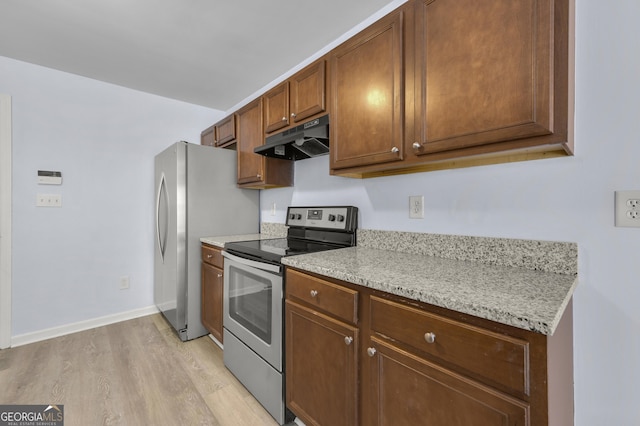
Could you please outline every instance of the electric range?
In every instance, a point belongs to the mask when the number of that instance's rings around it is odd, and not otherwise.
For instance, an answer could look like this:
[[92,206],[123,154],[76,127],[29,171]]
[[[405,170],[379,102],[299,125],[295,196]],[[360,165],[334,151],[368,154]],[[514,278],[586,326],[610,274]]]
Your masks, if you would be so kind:
[[286,238],[262,239],[226,243],[224,248],[227,252],[254,260],[279,264],[282,257],[310,253],[339,248],[355,246],[356,242],[356,236],[358,208],[350,206],[343,206],[339,207],[288,207],[287,220],[288,229]]
[[281,262],[282,257],[355,246],[358,209],[351,206],[325,207],[288,207],[286,223],[288,227],[286,238],[252,240],[226,243],[222,253],[224,258],[223,313],[224,364],[281,425],[291,420],[291,413],[285,407],[285,375],[283,359],[284,345],[284,268]]

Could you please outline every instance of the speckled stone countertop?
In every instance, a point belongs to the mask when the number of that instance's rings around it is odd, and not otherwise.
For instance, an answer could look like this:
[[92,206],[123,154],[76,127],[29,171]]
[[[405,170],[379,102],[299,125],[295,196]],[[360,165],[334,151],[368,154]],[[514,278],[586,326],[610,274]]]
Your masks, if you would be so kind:
[[260,233],[236,235],[214,236],[201,237],[199,241],[217,247],[224,248],[224,243],[229,242],[244,241],[262,239],[269,239],[286,237],[287,232],[287,228],[284,224],[270,223],[261,223],[260,229]]
[[282,258],[283,264],[303,270],[334,278],[509,325],[547,335],[553,334],[577,284],[577,244],[569,243],[474,237],[446,236],[442,235],[358,230],[358,247],[348,248]]

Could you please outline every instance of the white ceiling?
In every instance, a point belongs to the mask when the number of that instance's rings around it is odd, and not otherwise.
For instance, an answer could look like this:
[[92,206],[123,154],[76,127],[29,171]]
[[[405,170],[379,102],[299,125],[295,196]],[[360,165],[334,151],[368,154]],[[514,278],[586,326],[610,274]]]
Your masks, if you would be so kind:
[[394,2],[390,0],[88,0],[0,0],[0,55],[154,94],[224,111],[232,107],[330,44],[374,13]]

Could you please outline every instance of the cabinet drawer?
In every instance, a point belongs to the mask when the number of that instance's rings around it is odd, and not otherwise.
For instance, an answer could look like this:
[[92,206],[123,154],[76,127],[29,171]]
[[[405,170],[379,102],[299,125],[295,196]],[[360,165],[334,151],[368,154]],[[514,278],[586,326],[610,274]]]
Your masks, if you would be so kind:
[[294,298],[303,301],[312,306],[353,324],[357,323],[358,292],[296,271],[288,270],[286,278],[286,298]]
[[529,346],[527,341],[475,327],[415,308],[377,297],[372,296],[370,307],[371,327],[373,331],[436,357],[451,365],[459,367],[468,374],[480,378],[485,382],[517,395],[529,395]]
[[217,267],[223,270],[223,258],[220,249],[205,245],[202,245],[202,261]]

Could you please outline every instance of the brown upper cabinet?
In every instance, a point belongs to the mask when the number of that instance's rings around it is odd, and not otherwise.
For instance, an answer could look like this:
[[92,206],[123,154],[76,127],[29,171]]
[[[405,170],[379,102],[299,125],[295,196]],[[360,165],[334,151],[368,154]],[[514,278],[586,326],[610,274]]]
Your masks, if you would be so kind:
[[217,147],[224,147],[236,142],[236,134],[237,132],[236,115],[232,114],[215,124],[215,142]]
[[404,84],[403,65],[403,30],[404,10],[396,10],[334,50],[331,56],[331,79],[332,109],[330,129],[330,159],[331,169],[337,169],[400,161],[403,157],[403,88]]
[[236,118],[235,114],[231,114],[208,128],[201,132],[201,145],[220,147],[227,147],[236,142],[236,132],[237,128],[236,123]]
[[201,132],[201,145],[210,146],[214,147],[215,145],[215,125],[212,125],[206,129]]
[[296,125],[301,121],[312,117],[326,111],[326,61],[321,59],[300,71],[286,81],[273,88],[263,95],[265,128],[265,133],[269,134],[292,125]]
[[412,0],[363,31],[331,52],[331,174],[364,177],[569,155],[573,153],[573,0],[501,0],[488,2],[471,0]]
[[262,189],[274,187],[293,186],[293,161],[265,157],[255,153],[254,148],[264,144],[263,107],[263,98],[260,97],[241,108],[237,113],[238,129],[237,137],[238,185],[245,188]]

